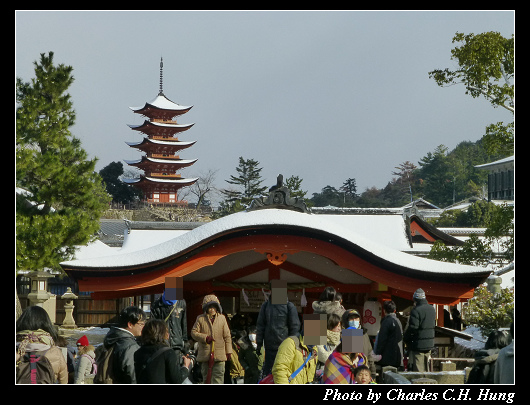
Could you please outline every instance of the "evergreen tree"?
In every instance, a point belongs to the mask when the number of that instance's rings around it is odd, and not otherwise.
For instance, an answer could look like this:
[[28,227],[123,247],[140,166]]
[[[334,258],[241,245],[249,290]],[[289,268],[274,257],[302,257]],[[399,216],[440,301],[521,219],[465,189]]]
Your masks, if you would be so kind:
[[235,168],[239,175],[237,177],[232,175],[230,176],[230,180],[226,180],[227,184],[232,184],[240,188],[237,190],[223,190],[222,193],[228,197],[226,201],[230,202],[239,201],[245,205],[250,203],[254,198],[258,197],[266,191],[268,186],[262,186],[263,180],[261,176],[261,171],[263,168],[259,167],[259,161],[252,159],[243,160],[243,157],[239,157],[239,166]]
[[226,180],[227,183],[237,186],[237,189],[226,189],[221,191],[226,197],[226,201],[231,204],[237,201],[244,205],[248,205],[253,199],[262,195],[268,188],[267,186],[262,186],[263,180],[261,176],[261,168],[258,161],[251,159],[246,160],[242,157],[239,157],[239,164],[236,169],[238,176],[231,175],[230,180]]
[[449,160],[447,156],[448,147],[440,145],[435,149],[434,153],[428,152],[428,154],[419,161],[420,168],[420,178],[423,180],[422,187],[423,194],[427,200],[433,202],[435,205],[443,207],[451,204],[453,194],[454,178]]
[[17,195],[16,214],[16,264],[18,269],[40,270],[46,267],[58,269],[60,262],[71,258],[76,246],[88,243],[99,228],[99,219],[109,200],[102,184],[101,178],[94,170],[96,159],[88,160],[79,140],[70,133],[69,128],[75,123],[75,114],[70,96],[66,91],[73,82],[72,67],[61,64],[53,66],[53,51],[48,56],[41,54],[40,62],[35,62],[35,78],[26,83],[17,77],[16,90],[16,185],[26,191]]
[[348,178],[339,189],[342,194],[342,206],[347,207],[353,207],[355,200],[358,196],[356,192],[357,192],[356,179],[354,178]]
[[112,162],[102,169],[101,169],[99,173],[105,185],[107,193],[111,195],[114,202],[127,203],[132,201],[141,195],[141,190],[125,183],[120,180],[120,178],[124,173],[123,163],[119,162]]
[[298,176],[293,175],[285,180],[285,185],[290,191],[290,197],[304,198],[307,193],[307,191],[303,191],[301,188],[301,184],[303,180]]
[[342,206],[341,194],[334,186],[327,185],[322,189],[320,193],[313,193],[311,200],[315,207],[335,206],[336,207]]

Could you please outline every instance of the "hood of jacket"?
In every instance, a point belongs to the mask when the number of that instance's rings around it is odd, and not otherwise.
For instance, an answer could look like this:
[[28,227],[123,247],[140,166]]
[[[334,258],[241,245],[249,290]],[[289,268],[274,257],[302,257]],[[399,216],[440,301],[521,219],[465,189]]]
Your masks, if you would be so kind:
[[107,348],[119,341],[129,339],[136,341],[136,340],[133,334],[127,330],[116,327],[111,327],[108,333],[105,337],[104,340],[104,344],[106,348]]
[[315,313],[320,314],[329,314],[334,313],[340,316],[344,313],[345,309],[341,306],[339,301],[316,301],[312,303],[312,307]]
[[218,313],[222,313],[222,308],[219,300],[215,295],[211,294],[212,295],[206,295],[203,300],[202,307],[204,313],[208,312],[207,311],[208,306],[212,304],[216,305]]

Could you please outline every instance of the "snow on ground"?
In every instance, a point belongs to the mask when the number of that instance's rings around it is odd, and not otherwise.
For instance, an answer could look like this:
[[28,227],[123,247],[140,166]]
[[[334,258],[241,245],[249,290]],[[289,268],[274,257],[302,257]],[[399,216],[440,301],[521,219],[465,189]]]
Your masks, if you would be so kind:
[[59,327],[59,335],[65,336],[68,342],[68,345],[75,348],[77,340],[86,334],[90,344],[96,347],[97,346],[102,343],[105,337],[109,330],[109,328],[93,327],[88,327],[71,329]]

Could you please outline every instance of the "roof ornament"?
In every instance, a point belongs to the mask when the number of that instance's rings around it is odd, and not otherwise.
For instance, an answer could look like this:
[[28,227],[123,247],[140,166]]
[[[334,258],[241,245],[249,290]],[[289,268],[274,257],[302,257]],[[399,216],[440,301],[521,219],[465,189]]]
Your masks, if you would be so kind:
[[270,208],[291,210],[306,213],[310,213],[310,211],[303,199],[304,198],[292,197],[290,195],[290,190],[283,185],[283,175],[279,174],[277,178],[277,184],[273,186],[269,189],[269,195],[257,198],[252,201],[247,211]]
[[161,56],[160,67],[160,86],[159,95],[163,95],[163,60]]

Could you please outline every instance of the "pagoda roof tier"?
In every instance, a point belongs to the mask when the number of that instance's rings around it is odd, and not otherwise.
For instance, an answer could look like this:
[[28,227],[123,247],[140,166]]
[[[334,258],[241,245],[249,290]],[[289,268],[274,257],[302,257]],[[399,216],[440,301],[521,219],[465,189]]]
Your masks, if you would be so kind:
[[167,117],[171,118],[178,115],[181,115],[189,111],[193,106],[183,106],[176,103],[170,100],[163,94],[159,94],[156,98],[149,102],[145,103],[145,105],[141,107],[128,107],[134,112],[146,116],[150,118],[160,118]]
[[170,138],[162,140],[144,137],[142,141],[136,142],[125,142],[128,146],[147,152],[151,151],[152,152],[176,152],[190,147],[198,141],[180,141],[175,138]]
[[138,125],[132,124],[127,124],[131,129],[139,131],[144,133],[150,136],[157,135],[173,135],[176,133],[185,131],[192,127],[195,123],[187,124],[178,124],[175,122],[170,123],[166,122],[160,122],[145,120],[142,124]]
[[175,156],[171,157],[155,158],[153,157],[143,156],[139,159],[135,160],[124,160],[128,165],[137,167],[143,170],[159,171],[160,170],[177,170],[183,168],[188,167],[194,164],[198,159],[181,159]]
[[121,180],[125,183],[130,184],[142,189],[146,190],[159,191],[174,191],[186,186],[189,186],[195,183],[199,178],[161,178],[142,175],[138,178],[129,179],[125,178]]

